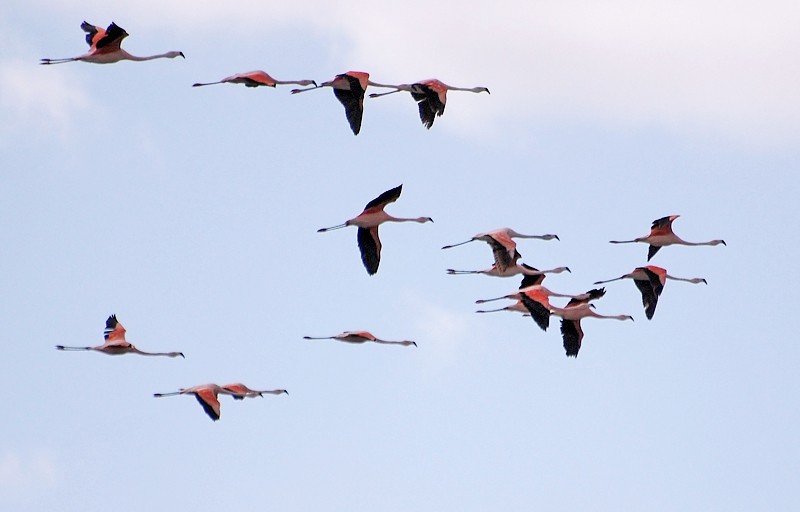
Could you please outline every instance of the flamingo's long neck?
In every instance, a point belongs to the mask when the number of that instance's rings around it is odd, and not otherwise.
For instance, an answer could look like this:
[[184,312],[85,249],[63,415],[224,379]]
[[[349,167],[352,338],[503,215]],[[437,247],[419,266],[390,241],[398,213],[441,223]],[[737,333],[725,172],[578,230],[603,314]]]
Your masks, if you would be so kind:
[[724,241],[720,240],[714,240],[703,242],[689,242],[678,238],[676,243],[680,245],[691,246],[715,246],[720,244],[724,244]]
[[273,80],[275,84],[282,85],[289,85],[291,84],[304,86],[309,84],[303,81],[294,81],[290,80],[286,81],[277,80]]
[[458,87],[446,85],[446,89],[448,90],[455,91],[461,91],[477,93],[485,91],[484,90],[484,89],[480,87],[468,88],[462,87]]
[[389,340],[375,339],[374,342],[382,344],[399,345],[410,345],[414,342],[407,341],[409,340],[395,341]]
[[[409,84],[400,84],[396,85],[384,84],[376,83],[371,81],[367,81],[369,86],[384,88],[389,88],[396,89],[396,91],[391,91],[394,92],[401,91],[405,91],[409,92],[412,90],[412,86]],[[385,93],[388,94],[390,93]]]
[[706,282],[705,279],[701,278],[684,278],[672,276],[668,274],[667,273],[666,278],[669,279],[679,281],[689,282],[695,284],[697,284],[701,282]]
[[413,222],[424,223],[429,221],[430,219],[426,217],[408,218],[400,218],[391,216],[386,214],[385,222]]
[[124,50],[120,50],[125,60],[138,61],[147,61],[162,58],[173,58],[174,56],[173,52],[168,52],[160,54],[148,56],[137,56],[130,54]]
[[587,315],[594,318],[607,319],[625,320],[632,319],[629,315],[604,315],[596,313],[592,310],[588,310]]
[[285,393],[286,391],[282,389],[277,389],[275,390],[263,390],[253,391],[253,393],[258,394],[266,393],[267,394],[279,395]]

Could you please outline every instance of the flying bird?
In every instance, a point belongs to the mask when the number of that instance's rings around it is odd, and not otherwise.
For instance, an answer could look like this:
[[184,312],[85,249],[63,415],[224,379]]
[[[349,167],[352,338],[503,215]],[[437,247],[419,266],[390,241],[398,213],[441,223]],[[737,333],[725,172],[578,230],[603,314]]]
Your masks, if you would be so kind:
[[260,70],[247,72],[241,73],[226,77],[219,81],[206,83],[194,83],[192,87],[197,87],[224,83],[243,84],[247,87],[252,88],[263,86],[275,88],[278,85],[292,84],[304,86],[317,85],[314,80],[296,80],[284,81],[275,79],[265,72]]
[[369,96],[373,98],[384,96],[402,91],[410,92],[412,97],[418,104],[419,114],[422,124],[429,130],[432,126],[436,116],[442,116],[445,110],[447,90],[464,91],[476,93],[486,92],[490,94],[489,88],[481,87],[466,88],[450,86],[436,79],[430,79],[411,84],[389,85],[379,85],[383,87],[391,87],[396,90],[384,93],[374,93]]
[[90,24],[85,21],[81,24],[82,30],[87,33],[86,41],[90,48],[88,52],[77,57],[56,59],[42,58],[40,64],[46,65],[78,61],[101,64],[106,64],[118,62],[122,60],[139,61],[144,61],[162,58],[174,58],[179,56],[185,58],[184,54],[179,51],[171,51],[160,54],[142,57],[132,55],[120,47],[123,39],[129,35],[126,31],[113,22],[105,29]]
[[233,395],[234,400],[243,400],[247,397],[263,397],[263,394],[271,394],[275,395],[286,394],[288,395],[288,391],[284,389],[262,390],[254,390],[241,383],[232,383],[221,386],[221,388],[236,394]]
[[482,299],[475,301],[478,304],[504,299],[509,299],[521,301],[533,318],[533,319],[542,330],[546,330],[549,325],[549,316],[554,308],[549,302],[549,297],[553,296],[558,297],[565,297],[573,299],[586,299],[591,297],[591,292],[578,295],[570,295],[553,292],[540,284],[544,278],[544,274],[540,275],[525,275],[517,292],[499,297],[488,299]]
[[186,388],[181,388],[178,392],[162,393],[155,393],[153,397],[163,397],[179,395],[194,395],[198,402],[203,408],[207,415],[214,421],[220,420],[220,403],[218,399],[218,394],[227,394],[239,399],[245,399],[246,394],[239,393],[226,389],[216,384],[210,383]]
[[76,347],[70,346],[56,345],[57,350],[74,351],[82,351],[91,350],[110,355],[119,355],[133,353],[148,356],[185,357],[182,352],[145,352],[140,350],[132,344],[126,341],[125,337],[126,329],[118,321],[115,315],[110,315],[106,321],[106,327],[104,331],[104,344],[97,346]]
[[642,296],[642,302],[645,309],[646,317],[652,319],[657,305],[658,299],[662,292],[667,279],[689,282],[695,284],[702,283],[707,284],[706,280],[702,278],[683,278],[670,276],[664,268],[648,265],[648,266],[635,268],[632,272],[613,279],[595,282],[594,284],[602,284],[627,278],[633,279]]
[[447,269],[447,274],[455,275],[480,274],[497,277],[512,277],[519,274],[528,275],[541,275],[549,273],[554,273],[571,272],[570,268],[564,266],[540,271],[529,265],[525,264],[520,264],[515,261],[519,258],[514,258],[514,263],[501,272],[495,263],[491,268],[482,270],[463,270]]
[[530,316],[530,313],[528,309],[521,300],[517,300],[516,302],[508,306],[502,308],[486,310],[476,310],[476,313],[486,313],[506,311],[517,312],[523,313],[526,316]]
[[568,357],[577,357],[582,341],[584,334],[580,322],[584,318],[614,319],[623,321],[626,320],[634,320],[632,316],[628,315],[602,315],[597,313],[593,310],[594,306],[589,301],[597,299],[605,295],[605,288],[590,290],[587,297],[583,299],[571,299],[564,308],[555,308],[551,309],[551,313],[561,317],[561,331],[564,349]]
[[336,97],[344,107],[348,122],[354,135],[358,135],[361,128],[363,113],[363,102],[366,89],[370,85],[381,87],[385,86],[369,81],[369,73],[357,71],[349,71],[344,73],[336,75],[334,79],[322,83],[306,89],[293,89],[290,93],[295,94],[324,87],[331,87]]
[[[553,296],[556,297],[562,297],[574,299],[582,299],[586,297],[586,294],[573,295],[556,293],[539,284],[533,285],[522,287],[516,292],[514,293],[498,297],[487,299],[480,299],[475,301],[476,304],[480,304],[505,299],[523,300],[522,295],[527,292],[533,292],[541,294],[547,297]],[[528,277],[541,277],[539,276],[525,276]]]
[[318,233],[342,228],[353,225],[358,227],[357,239],[362,261],[369,275],[373,275],[377,272],[380,261],[381,243],[378,232],[379,225],[385,222],[415,222],[422,223],[434,221],[429,217],[407,218],[396,218],[384,212],[385,206],[399,199],[402,189],[402,184],[383,193],[368,203],[362,213],[340,225],[319,229]]
[[720,239],[703,242],[688,242],[675,235],[672,229],[672,224],[680,215],[671,215],[653,221],[649,235],[625,241],[609,241],[614,244],[641,242],[649,244],[648,256],[647,262],[663,247],[671,245],[700,246],[704,245],[715,246],[720,244],[726,245],[725,241]]
[[[537,286],[540,286],[546,276],[545,273],[533,273],[524,275],[519,287],[519,293]],[[527,317],[531,315],[527,307],[523,303],[519,298],[516,303],[502,308],[489,310],[477,310],[476,313],[484,313],[504,311],[515,311],[524,313]],[[549,292],[545,287],[546,293]]]
[[533,238],[545,240],[559,239],[557,235],[552,234],[540,235],[527,235],[519,233],[509,228],[500,228],[488,232],[475,234],[470,240],[454,244],[443,246],[442,249],[448,249],[469,243],[475,241],[483,241],[489,244],[492,249],[495,261],[494,265],[498,273],[504,273],[510,267],[514,266],[516,262],[521,256],[516,249],[516,243],[512,238]]
[[384,340],[376,337],[372,334],[366,331],[346,331],[336,335],[324,337],[316,337],[304,336],[304,339],[311,340],[332,339],[355,344],[364,343],[369,341],[381,344],[386,344],[408,346],[412,345],[416,347],[417,346],[416,342],[407,340],[397,341]]

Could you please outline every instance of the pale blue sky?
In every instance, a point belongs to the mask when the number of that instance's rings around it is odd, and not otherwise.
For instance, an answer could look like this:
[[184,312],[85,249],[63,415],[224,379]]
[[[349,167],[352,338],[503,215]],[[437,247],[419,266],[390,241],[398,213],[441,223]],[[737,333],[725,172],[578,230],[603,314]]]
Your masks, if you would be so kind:
[[[494,2],[470,9],[458,2],[381,4],[227,2],[207,7],[188,2],[13,2],[0,6],[0,214],[5,242],[0,252],[2,371],[6,402],[0,449],[0,509],[20,511],[259,510],[417,510],[682,511],[793,510],[800,503],[797,384],[800,352],[791,319],[791,288],[797,281],[797,168],[800,163],[800,11],[794,2],[584,2]],[[516,314],[476,315],[474,300],[512,292],[519,280],[445,275],[445,268],[488,268],[492,254],[480,243],[441,252],[441,246],[499,226],[561,236],[561,242],[520,241],[524,261],[540,268],[568,265],[574,272],[547,278],[550,289],[576,294],[646,263],[647,246],[606,243],[647,234],[652,219],[681,213],[674,230],[688,240],[726,239],[728,247],[665,247],[651,262],[680,277],[706,277],[708,286],[668,281],[653,321],[646,320],[633,282],[610,283],[597,312],[634,315],[636,322],[584,321],[585,340],[578,359],[565,358],[556,318],[546,333]],[[426,131],[408,94],[366,101],[361,135],[354,137],[331,90],[292,96],[286,86],[268,90],[229,85],[192,89],[190,85],[260,68],[277,78],[327,80],[346,70],[367,70],[375,82],[404,83],[434,77],[456,86],[487,86],[493,94],[450,93],[445,115]],[[435,224],[384,225],[381,270],[370,278],[360,263],[354,228],[319,235],[315,230],[356,216],[370,199],[402,182],[403,195],[388,211],[400,217],[432,216]],[[138,55],[181,49],[188,58],[140,63],[38,65],[38,59],[84,53],[82,20],[102,26],[115,21],[130,33],[123,47]],[[213,424],[190,396],[156,400],[151,395],[201,383],[233,381],[259,388],[286,387],[291,395],[238,402],[222,397],[222,420]],[[125,326],[129,340],[144,350],[182,350],[186,360],[57,352],[53,345],[100,345],[105,318],[113,312]],[[301,338],[358,329],[390,339],[414,339],[420,347],[357,346]]]

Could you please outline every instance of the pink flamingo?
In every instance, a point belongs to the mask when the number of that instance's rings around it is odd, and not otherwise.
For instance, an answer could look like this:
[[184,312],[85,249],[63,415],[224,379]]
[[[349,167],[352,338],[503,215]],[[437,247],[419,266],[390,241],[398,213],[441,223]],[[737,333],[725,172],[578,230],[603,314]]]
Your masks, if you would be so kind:
[[[543,272],[539,274],[529,274],[524,276],[519,287],[519,291],[526,290],[535,286],[540,286],[546,276]],[[490,310],[477,310],[476,313],[486,313],[504,311],[510,311],[521,312],[525,314],[525,316],[530,316],[530,313],[527,307],[523,304],[521,300],[517,300],[514,304],[502,308]]]
[[645,309],[646,317],[651,320],[654,315],[658,300],[662,292],[667,279],[689,282],[695,284],[702,283],[707,284],[706,280],[702,278],[681,278],[668,275],[666,269],[651,265],[641,267],[637,267],[632,272],[613,279],[595,282],[594,284],[602,284],[614,281],[628,278],[633,279],[635,284],[641,293],[643,305]]
[[310,340],[333,339],[349,343],[359,344],[369,341],[381,344],[386,344],[406,346],[417,346],[416,342],[407,340],[397,341],[392,341],[380,339],[376,337],[372,334],[366,331],[346,331],[336,335],[325,337],[316,337],[304,336],[304,339]]
[[516,302],[508,306],[502,308],[486,310],[476,310],[476,313],[488,313],[505,311],[518,312],[523,313],[524,316],[530,316],[530,313],[528,309],[521,300],[517,300]]
[[179,56],[185,58],[184,54],[179,51],[170,51],[165,53],[143,57],[131,55],[121,47],[122,40],[130,34],[113,22],[105,29],[90,24],[85,21],[80,26],[86,34],[86,42],[91,47],[87,53],[76,57],[57,59],[42,58],[40,64],[46,65],[78,61],[101,64],[115,63],[122,60],[139,61],[144,61],[162,58],[174,58]]
[[587,291],[588,296],[584,299],[573,299],[563,308],[552,308],[551,313],[561,317],[561,331],[564,348],[568,357],[577,357],[584,334],[580,322],[582,318],[591,318],[625,320],[634,320],[632,316],[628,315],[602,315],[593,311],[594,305],[589,302],[605,295],[605,288]]
[[275,395],[286,394],[288,395],[288,391],[284,389],[262,390],[254,390],[241,383],[230,383],[220,387],[235,394],[232,395],[235,400],[242,400],[247,397],[263,397],[263,393]]
[[[525,276],[519,289],[517,292],[499,297],[488,299],[480,299],[474,302],[478,304],[504,299],[520,300],[542,330],[546,330],[549,325],[549,317],[554,308],[549,302],[549,296],[561,297],[565,297],[573,299],[586,299],[591,297],[592,291],[578,295],[570,295],[553,292],[540,284],[544,277],[543,275],[537,276]],[[491,312],[486,310],[478,312]],[[538,284],[529,284],[532,282]]]
[[183,352],[145,352],[140,350],[132,344],[126,341],[125,337],[126,329],[118,321],[115,315],[110,315],[106,321],[106,327],[104,331],[104,344],[97,346],[90,346],[80,347],[56,345],[56,349],[64,351],[95,351],[110,355],[120,355],[132,353],[147,356],[164,356],[173,358],[178,356],[185,358]]
[[446,269],[448,274],[455,275],[480,274],[497,277],[510,277],[521,274],[526,275],[541,275],[549,273],[554,273],[571,272],[570,268],[564,266],[540,271],[529,265],[517,263],[515,257],[513,265],[509,266],[503,271],[499,270],[496,263],[489,269],[469,271],[465,270]]
[[415,222],[422,223],[434,221],[429,217],[407,218],[396,218],[384,212],[385,206],[399,199],[402,189],[402,184],[383,193],[368,203],[362,213],[340,225],[318,229],[319,233],[351,226],[358,226],[357,238],[362,260],[368,274],[373,275],[377,272],[380,261],[380,254],[382,246],[378,232],[378,227],[385,222]]
[[649,235],[625,241],[610,241],[610,243],[616,244],[640,242],[649,244],[648,256],[647,262],[663,247],[671,245],[700,246],[704,245],[715,246],[720,244],[727,245],[724,240],[719,239],[706,242],[688,242],[675,235],[672,229],[672,224],[680,215],[672,215],[655,220],[652,224],[651,231]]
[[432,126],[436,116],[440,116],[444,113],[447,91],[464,91],[476,93],[486,92],[490,94],[489,88],[481,87],[466,88],[450,86],[436,79],[430,79],[411,84],[389,85],[379,85],[383,87],[391,87],[396,90],[384,93],[374,93],[369,96],[373,98],[384,96],[402,91],[410,92],[413,98],[418,104],[420,118],[423,125],[429,130]]
[[521,256],[516,249],[516,243],[512,238],[532,238],[544,240],[559,239],[557,235],[552,234],[540,235],[528,235],[519,233],[512,229],[505,227],[482,233],[475,234],[470,240],[454,244],[443,246],[442,249],[447,249],[463,245],[475,241],[483,241],[489,244],[492,249],[495,261],[495,265],[498,273],[504,273],[510,267],[514,266],[516,262]]
[[282,81],[273,78],[265,72],[260,70],[246,72],[233,75],[216,82],[202,83],[195,83],[192,87],[197,87],[224,83],[243,84],[247,87],[253,88],[261,86],[272,87],[276,87],[276,85],[292,84],[304,86],[312,85],[317,86],[316,82],[312,80]]
[[214,421],[220,420],[220,403],[218,399],[218,394],[226,394],[231,395],[235,398],[243,399],[246,395],[225,389],[216,384],[210,383],[186,388],[181,388],[178,392],[162,393],[155,393],[153,397],[163,397],[179,395],[194,395],[198,402],[203,408],[207,415]]
[[363,102],[365,91],[369,85],[380,87],[386,87],[369,81],[369,73],[357,71],[349,71],[344,73],[336,75],[334,79],[322,83],[306,89],[293,89],[290,93],[295,94],[324,87],[331,87],[336,97],[344,107],[347,119],[352,131],[356,136],[360,132],[363,114]]

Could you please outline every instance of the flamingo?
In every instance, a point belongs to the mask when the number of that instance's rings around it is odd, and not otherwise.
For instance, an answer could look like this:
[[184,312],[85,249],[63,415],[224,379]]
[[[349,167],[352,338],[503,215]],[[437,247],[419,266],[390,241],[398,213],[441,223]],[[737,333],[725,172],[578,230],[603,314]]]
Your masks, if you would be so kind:
[[577,357],[584,334],[580,324],[581,318],[615,319],[620,321],[629,320],[634,321],[633,316],[627,315],[603,315],[596,313],[593,309],[595,306],[588,301],[602,297],[605,293],[605,288],[591,290],[587,292],[588,297],[584,299],[571,299],[564,308],[552,308],[551,313],[561,317],[561,331],[563,344],[567,357]]
[[496,309],[484,310],[476,310],[476,313],[486,313],[506,311],[519,312],[524,314],[524,316],[530,316],[530,312],[520,299],[511,305]]
[[[586,298],[587,294],[572,295],[553,292],[540,284],[525,286],[520,288],[517,292],[503,296],[487,299],[480,299],[475,301],[476,304],[480,304],[505,299],[509,299],[522,300],[522,296],[527,292],[531,292],[540,293],[548,297],[552,296],[557,297],[561,297],[573,299],[582,299]],[[539,276],[525,276],[528,277],[541,277]]]
[[247,72],[233,75],[216,82],[202,83],[194,83],[192,87],[198,87],[224,83],[243,84],[247,87],[253,88],[261,86],[272,87],[276,87],[276,85],[292,84],[304,86],[312,85],[317,86],[316,82],[313,80],[283,81],[274,79],[266,72],[259,70]]
[[397,341],[392,341],[380,339],[376,337],[372,334],[366,331],[345,331],[334,336],[322,337],[316,337],[304,336],[304,339],[310,340],[333,339],[349,343],[359,344],[369,341],[381,344],[386,344],[406,346],[417,346],[416,342],[407,340]]
[[451,275],[484,274],[485,275],[499,277],[510,277],[521,274],[526,275],[541,275],[549,273],[554,273],[571,272],[570,268],[565,266],[540,271],[529,265],[525,264],[518,264],[514,257],[514,263],[506,268],[503,272],[499,270],[496,263],[490,269],[467,271],[469,270],[463,270],[447,269],[447,273]]
[[695,284],[702,283],[707,284],[706,280],[702,278],[685,278],[675,277],[668,274],[666,269],[651,265],[635,268],[632,272],[613,279],[595,282],[594,284],[602,284],[627,278],[633,279],[635,284],[641,293],[647,319],[650,320],[654,315],[658,300],[662,292],[667,279],[689,282]]
[[482,241],[486,242],[491,246],[495,260],[495,265],[499,273],[504,273],[509,267],[514,265],[517,259],[521,257],[516,248],[516,243],[512,238],[533,238],[545,240],[559,239],[557,235],[552,234],[540,235],[527,235],[519,233],[512,229],[505,227],[482,233],[475,234],[470,240],[454,244],[443,246],[442,249],[448,249],[469,243],[475,241]]
[[84,21],[81,25],[82,30],[87,33],[86,41],[90,48],[88,52],[77,57],[56,59],[42,58],[40,64],[47,65],[78,61],[100,64],[116,63],[122,60],[139,61],[144,61],[162,58],[175,58],[179,56],[185,58],[184,54],[178,50],[155,55],[142,57],[132,55],[120,47],[123,39],[129,35],[126,31],[113,22],[105,29],[88,23]]
[[279,395],[284,393],[288,395],[288,391],[284,389],[264,390],[254,390],[241,383],[232,383],[221,386],[222,388],[235,394],[233,396],[234,400],[243,400],[247,397],[257,397],[255,396],[263,397],[263,394],[268,394]]
[[625,241],[610,241],[610,243],[616,244],[640,242],[649,244],[648,261],[658,252],[661,247],[672,245],[699,246],[705,245],[714,246],[721,244],[727,245],[725,241],[720,239],[713,240],[706,242],[688,242],[675,235],[672,229],[672,223],[681,215],[671,215],[653,221],[649,235]]
[[[511,299],[521,301],[522,303],[542,330],[546,330],[549,325],[549,317],[551,312],[554,308],[549,302],[549,296],[561,297],[565,297],[573,299],[591,299],[593,291],[578,295],[570,295],[553,292],[540,284],[545,275],[527,275],[523,279],[519,289],[517,292],[499,297],[488,299],[481,299],[474,301],[478,304],[504,299]],[[491,312],[500,310],[484,310],[478,312]],[[513,310],[519,310],[517,306],[513,306]]]
[[376,93],[370,94],[370,98],[374,98],[384,96],[402,91],[406,91],[411,93],[412,97],[418,104],[420,118],[423,125],[429,130],[432,126],[436,116],[441,116],[444,112],[446,101],[446,96],[448,90],[478,93],[485,92],[490,94],[489,88],[481,87],[466,88],[450,86],[436,79],[428,79],[413,84],[387,85],[380,85],[383,87],[391,87],[396,90],[384,93]]
[[244,399],[247,395],[229,390],[213,383],[210,383],[186,388],[182,388],[175,392],[163,393],[155,393],[153,397],[163,397],[181,395],[194,395],[198,402],[203,408],[207,415],[214,421],[220,420],[220,403],[218,399],[218,394],[226,394],[234,396],[234,398]]
[[385,206],[399,199],[402,189],[402,184],[394,188],[384,192],[368,203],[362,213],[340,225],[320,229],[316,232],[324,232],[338,229],[353,225],[358,227],[358,244],[361,254],[362,261],[369,275],[373,275],[377,272],[380,261],[381,243],[378,232],[379,225],[385,222],[416,222],[420,223],[433,222],[432,218],[428,217],[408,218],[396,218],[384,212]]
[[[529,274],[524,276],[519,287],[520,292],[521,291],[541,284],[546,276],[543,272],[539,274]],[[514,304],[502,308],[489,310],[477,310],[476,313],[484,313],[504,311],[513,311],[525,313],[525,316],[530,316],[530,313],[521,300],[517,300]]]
[[356,136],[360,131],[363,114],[363,101],[365,92],[369,84],[378,87],[387,87],[380,84],[377,84],[369,80],[369,73],[357,71],[349,71],[344,73],[336,75],[334,79],[322,83],[306,89],[293,89],[290,93],[295,94],[324,87],[331,87],[336,97],[344,107],[347,119],[352,131]]
[[164,356],[173,358],[178,356],[185,358],[183,352],[145,352],[140,350],[132,344],[126,341],[125,337],[126,329],[118,321],[115,315],[111,314],[106,321],[106,327],[104,331],[104,344],[97,346],[76,347],[70,346],[56,345],[56,349],[64,351],[84,351],[91,350],[110,355],[119,355],[131,353],[147,356]]

